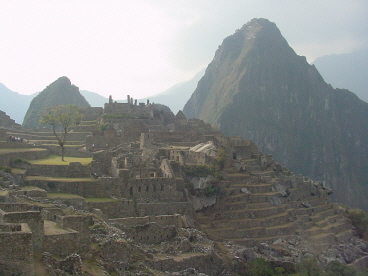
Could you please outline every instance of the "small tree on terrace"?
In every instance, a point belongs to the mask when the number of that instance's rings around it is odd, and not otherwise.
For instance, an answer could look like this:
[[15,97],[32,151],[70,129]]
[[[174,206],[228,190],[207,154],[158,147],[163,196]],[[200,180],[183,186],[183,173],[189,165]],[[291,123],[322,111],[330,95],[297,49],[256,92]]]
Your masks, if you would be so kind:
[[82,118],[82,114],[77,106],[69,104],[70,105],[56,105],[45,109],[45,111],[40,112],[40,118],[39,123],[50,125],[61,149],[62,155],[62,161],[64,161],[64,148],[67,138],[67,134],[77,125],[78,125]]

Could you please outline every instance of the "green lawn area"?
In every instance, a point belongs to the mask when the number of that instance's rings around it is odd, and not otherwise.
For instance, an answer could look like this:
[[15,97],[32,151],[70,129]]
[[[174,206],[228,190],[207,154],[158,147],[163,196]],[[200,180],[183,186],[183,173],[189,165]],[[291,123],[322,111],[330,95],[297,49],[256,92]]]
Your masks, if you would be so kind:
[[21,174],[25,173],[26,170],[17,168],[11,168],[11,172],[14,174]]
[[42,191],[44,190],[40,188],[35,186],[24,186],[26,187],[22,187],[21,190],[28,190],[26,191],[35,190]]
[[59,193],[48,193],[47,196],[48,198],[53,199],[61,198],[66,199],[75,199],[77,198],[82,199],[84,198],[78,195],[73,194]]
[[85,201],[88,202],[93,202],[97,203],[102,202],[115,202],[118,200],[111,198],[85,198]]
[[91,163],[92,159],[92,157],[86,158],[71,157],[65,156],[64,158],[65,162],[61,160],[61,156],[57,155],[51,155],[47,157],[48,158],[34,160],[30,160],[28,161],[32,164],[49,165],[69,165],[70,162],[79,162],[83,165],[88,165]]
[[66,182],[94,182],[98,181],[98,179],[92,178],[69,178],[57,177],[39,176],[28,176],[27,175],[26,180],[38,180],[47,181]]
[[8,191],[0,191],[0,196],[7,196],[8,195]]
[[3,154],[15,152],[30,152],[41,151],[45,151],[48,149],[38,148],[4,148],[0,149],[0,154]]

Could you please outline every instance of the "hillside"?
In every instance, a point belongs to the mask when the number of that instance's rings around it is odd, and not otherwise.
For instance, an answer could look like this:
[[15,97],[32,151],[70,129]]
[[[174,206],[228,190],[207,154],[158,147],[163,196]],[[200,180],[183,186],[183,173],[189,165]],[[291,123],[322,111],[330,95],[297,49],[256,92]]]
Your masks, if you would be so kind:
[[38,122],[39,118],[39,112],[45,108],[51,106],[55,105],[72,104],[82,107],[88,107],[90,106],[84,97],[80,94],[79,90],[76,86],[71,84],[70,80],[66,77],[61,77],[52,83],[48,86],[39,94],[31,101],[29,108],[24,118],[23,127],[28,128],[35,128],[39,126]]
[[297,55],[282,36],[276,25],[265,19],[254,19],[226,39],[216,52],[215,57],[206,70],[205,76],[200,80],[197,88],[184,108],[185,115],[190,118],[195,117],[216,125],[227,135],[238,135],[246,139],[250,139],[258,145],[263,152],[272,154],[276,160],[296,173],[306,175],[316,180],[322,181],[333,189],[333,200],[354,206],[368,209],[368,205],[364,195],[368,193],[366,180],[368,176],[368,104],[362,101],[354,94],[347,90],[333,89],[331,85],[327,84],[313,65],[309,65],[305,58]]
[[323,56],[316,59],[313,63],[321,74],[326,82],[331,84],[334,88],[344,88],[354,92],[361,99],[368,102],[368,50],[360,50],[345,54]]

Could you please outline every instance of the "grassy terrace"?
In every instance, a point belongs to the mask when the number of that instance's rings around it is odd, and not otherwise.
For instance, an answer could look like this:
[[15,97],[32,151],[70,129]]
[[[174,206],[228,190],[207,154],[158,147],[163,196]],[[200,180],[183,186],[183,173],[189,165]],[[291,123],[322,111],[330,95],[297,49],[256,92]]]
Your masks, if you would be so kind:
[[45,165],[69,165],[71,161],[72,162],[79,162],[83,165],[85,166],[90,164],[92,160],[92,158],[87,158],[69,157],[65,156],[64,158],[65,162],[61,160],[61,156],[55,155],[51,155],[47,157],[47,158],[35,160],[30,160],[28,161],[32,164]]
[[28,176],[27,175],[26,180],[39,180],[46,181],[65,182],[97,182],[98,180],[99,179],[91,178],[69,178],[57,177],[39,176]]
[[2,148],[4,149],[0,149],[0,155],[3,154],[11,153],[26,152],[32,152],[41,151],[45,151],[48,149],[38,148]]
[[48,198],[53,199],[82,199],[84,198],[78,195],[73,194],[59,193],[48,193],[47,196]]
[[104,197],[105,198],[85,198],[85,202],[92,202],[96,203],[109,202],[116,202],[117,200],[112,198],[108,198]]

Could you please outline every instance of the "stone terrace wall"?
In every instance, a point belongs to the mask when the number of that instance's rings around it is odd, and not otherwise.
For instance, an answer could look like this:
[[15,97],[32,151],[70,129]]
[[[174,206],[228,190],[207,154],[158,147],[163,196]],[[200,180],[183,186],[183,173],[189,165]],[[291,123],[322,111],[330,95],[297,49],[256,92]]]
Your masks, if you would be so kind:
[[74,162],[67,165],[43,165],[33,164],[31,168],[27,170],[27,175],[46,175],[52,177],[64,177],[81,178],[90,177],[90,166],[86,166],[80,165],[82,164],[78,162]]
[[126,200],[119,200],[112,202],[88,202],[87,204],[90,210],[91,209],[98,209],[108,218],[116,218],[132,216],[135,214],[135,208],[133,200],[129,200],[125,199]]
[[8,153],[0,154],[0,166],[9,166],[9,164],[11,160],[15,160],[19,158],[29,160],[40,159],[45,158],[49,155],[49,151],[46,149],[40,149],[39,151],[19,152],[12,152]]
[[115,219],[111,219],[108,221],[114,224],[121,224],[125,226],[129,226],[146,224],[147,223],[154,222],[161,225],[173,225],[177,227],[178,228],[182,228],[183,226],[183,219],[181,215],[177,214],[175,215],[169,215],[155,216],[135,217],[119,218]]
[[80,236],[78,232],[76,231],[71,231],[71,229],[69,233],[61,234],[49,235],[45,235],[43,241],[43,251],[46,252],[52,252],[54,256],[55,255],[59,256],[60,257],[65,257],[71,254],[80,252]]
[[32,242],[32,235],[30,230],[27,224],[23,223],[21,224],[6,224],[0,225],[0,269],[1,275],[6,276],[17,275],[26,276],[30,276],[34,275],[33,253]]
[[120,197],[121,192],[122,188],[122,184],[114,179],[100,179],[97,181],[79,181],[67,182],[57,181],[35,180],[27,180],[28,185],[35,186],[45,190],[51,193],[62,193],[75,194],[84,197],[89,197],[93,198],[98,197],[112,197],[110,196]]
[[[79,150],[77,149],[70,148],[66,147],[64,151],[65,156],[73,157],[77,157],[84,158],[92,157],[92,152]],[[60,155],[61,157],[61,148],[58,146],[54,146],[52,147],[48,147],[48,150],[49,148],[51,154]]]
[[128,237],[140,243],[145,243],[149,244],[161,242],[172,238],[176,236],[177,232],[175,225],[161,225],[154,222],[150,222],[143,225],[138,225],[126,227],[121,224],[119,228],[126,233]]
[[139,216],[149,216],[164,215],[185,214],[190,214],[192,209],[190,203],[186,202],[175,202],[173,203],[138,203],[137,206]]

